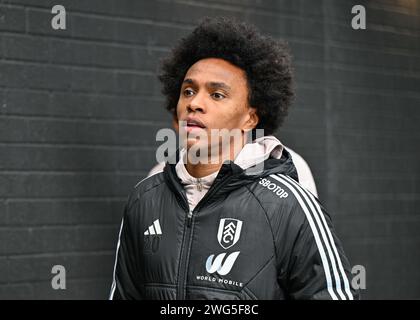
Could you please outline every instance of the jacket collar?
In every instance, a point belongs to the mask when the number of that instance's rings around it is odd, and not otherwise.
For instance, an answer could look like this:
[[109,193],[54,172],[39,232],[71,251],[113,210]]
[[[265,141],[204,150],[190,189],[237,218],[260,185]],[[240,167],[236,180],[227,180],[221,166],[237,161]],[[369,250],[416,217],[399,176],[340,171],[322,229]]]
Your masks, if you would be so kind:
[[[260,178],[273,174],[286,174],[298,182],[297,172],[292,160],[290,153],[283,147],[281,158],[278,159],[270,157],[263,161],[263,165],[260,163],[245,170],[232,161],[226,161],[221,167],[211,187],[208,192],[216,198],[221,197],[225,194],[230,192],[243,186],[251,183]],[[173,156],[167,162],[164,169],[164,177],[170,189],[183,204],[186,210],[188,210],[188,204],[184,189],[176,171],[176,163],[178,163],[180,158],[180,152],[179,148]]]

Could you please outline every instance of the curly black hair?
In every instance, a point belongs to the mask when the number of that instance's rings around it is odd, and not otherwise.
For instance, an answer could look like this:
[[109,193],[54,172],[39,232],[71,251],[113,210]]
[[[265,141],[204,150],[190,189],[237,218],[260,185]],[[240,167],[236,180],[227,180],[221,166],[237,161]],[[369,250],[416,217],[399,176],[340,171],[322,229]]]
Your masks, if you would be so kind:
[[159,79],[163,85],[162,92],[166,98],[166,109],[175,114],[182,84],[186,73],[193,64],[202,59],[209,58],[219,58],[229,62],[245,71],[249,90],[249,105],[255,109],[260,119],[256,129],[264,129],[264,135],[271,135],[283,123],[294,95],[291,58],[288,46],[284,41],[278,41],[259,33],[255,27],[251,25],[232,18],[222,17],[206,18],[187,36],[181,39],[177,46],[172,50],[171,55],[162,61],[162,69]]

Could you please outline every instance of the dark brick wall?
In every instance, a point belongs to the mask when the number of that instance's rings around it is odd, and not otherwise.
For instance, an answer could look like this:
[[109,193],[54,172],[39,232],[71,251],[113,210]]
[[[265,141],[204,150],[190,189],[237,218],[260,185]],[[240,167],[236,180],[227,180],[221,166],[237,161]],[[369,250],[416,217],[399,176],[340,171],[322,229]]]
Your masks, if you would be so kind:
[[[362,298],[378,299],[420,298],[420,239],[418,235],[420,228],[420,139],[418,132],[420,112],[420,1],[361,1],[323,0],[323,8],[316,21],[323,21],[321,34],[322,55],[307,54],[304,59],[296,55],[298,98],[288,122],[280,135],[285,143],[295,147],[311,164],[322,200],[333,217],[336,228],[352,264],[365,266],[367,290],[362,291]],[[364,5],[367,12],[367,30],[353,30],[351,26],[351,7],[356,4]],[[305,41],[317,41],[313,38]]]
[[[193,28],[198,19],[206,15],[227,15],[239,17],[254,23],[264,32],[289,41],[294,56],[298,96],[284,127],[278,133],[279,138],[306,158],[313,170],[321,198],[333,217],[339,235],[353,265],[365,265],[367,272],[367,288],[364,298],[420,298],[419,212],[420,198],[419,136],[415,129],[420,119],[420,32],[420,1],[397,2],[393,1],[295,0],[166,1],[66,0],[60,1],[0,0],[0,298],[102,299],[107,297],[111,281],[115,246],[124,202],[131,187],[142,178],[154,163],[155,133],[159,128],[169,126],[169,117],[163,109],[159,83],[156,77],[159,59],[166,54],[177,39]],[[362,3],[367,8],[367,30],[354,31],[351,27],[351,6]],[[57,4],[64,5],[67,11],[67,30],[52,30],[50,9]],[[67,290],[51,289],[51,267],[56,264],[65,265],[67,273]]]

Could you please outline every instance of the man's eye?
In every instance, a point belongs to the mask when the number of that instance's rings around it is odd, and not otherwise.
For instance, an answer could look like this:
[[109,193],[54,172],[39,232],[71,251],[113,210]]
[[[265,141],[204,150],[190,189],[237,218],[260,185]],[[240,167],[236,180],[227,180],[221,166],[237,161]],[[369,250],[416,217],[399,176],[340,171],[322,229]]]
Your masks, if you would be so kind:
[[212,94],[213,98],[215,98],[217,100],[221,100],[225,98],[225,95],[224,95],[220,93],[216,92]]
[[185,97],[186,96],[188,97],[193,95],[194,93],[194,91],[190,89],[185,89],[183,93]]

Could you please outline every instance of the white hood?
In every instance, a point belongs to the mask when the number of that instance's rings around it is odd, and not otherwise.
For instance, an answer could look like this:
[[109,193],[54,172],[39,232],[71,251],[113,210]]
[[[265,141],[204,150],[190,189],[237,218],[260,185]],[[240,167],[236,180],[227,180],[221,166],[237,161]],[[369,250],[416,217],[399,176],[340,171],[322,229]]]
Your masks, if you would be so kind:
[[[283,146],[279,140],[273,136],[265,136],[254,140],[252,143],[246,144],[235,158],[234,163],[241,167],[244,170],[264,161],[270,157],[279,159],[282,156]],[[183,149],[180,153],[180,159],[176,166],[176,172],[186,192],[190,208],[192,211],[198,203],[204,196],[210,188],[218,173],[217,172],[201,178],[195,178],[189,174],[185,167],[184,158],[187,149]]]

